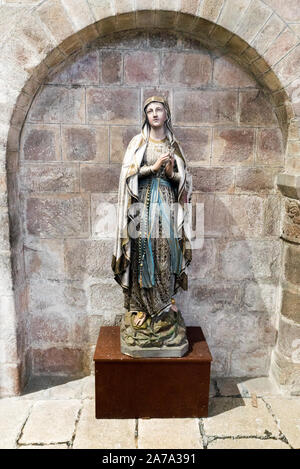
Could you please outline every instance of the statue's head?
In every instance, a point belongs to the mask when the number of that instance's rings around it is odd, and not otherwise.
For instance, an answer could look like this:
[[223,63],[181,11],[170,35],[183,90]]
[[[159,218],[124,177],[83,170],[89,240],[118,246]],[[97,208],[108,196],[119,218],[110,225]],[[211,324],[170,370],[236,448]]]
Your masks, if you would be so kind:
[[144,114],[144,119],[142,127],[142,130],[146,137],[149,136],[151,124],[155,127],[155,123],[153,120],[153,114],[156,110],[158,111],[157,115],[158,121],[162,119],[166,128],[166,132],[169,137],[169,140],[173,141],[173,131],[171,121],[171,115],[169,106],[168,101],[164,98],[160,96],[153,96],[145,100],[143,108]]

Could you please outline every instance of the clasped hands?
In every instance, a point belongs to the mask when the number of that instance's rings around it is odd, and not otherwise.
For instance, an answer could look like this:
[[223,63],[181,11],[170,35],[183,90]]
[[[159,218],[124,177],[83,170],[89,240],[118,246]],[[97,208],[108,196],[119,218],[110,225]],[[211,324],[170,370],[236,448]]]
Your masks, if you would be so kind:
[[167,176],[167,177],[172,178],[174,173],[173,174],[174,168],[174,163],[175,159],[174,156],[172,156],[170,152],[169,152],[160,156],[156,162],[151,166],[151,169],[156,172],[164,163],[165,165],[165,172]]

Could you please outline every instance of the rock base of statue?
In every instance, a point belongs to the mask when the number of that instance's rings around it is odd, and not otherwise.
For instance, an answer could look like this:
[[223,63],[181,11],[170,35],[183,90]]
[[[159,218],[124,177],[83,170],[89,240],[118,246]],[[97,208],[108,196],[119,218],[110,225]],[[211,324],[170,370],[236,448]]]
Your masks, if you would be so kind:
[[129,311],[125,313],[122,319],[120,330],[121,353],[137,358],[170,358],[181,357],[185,355],[189,348],[184,321],[179,310],[170,309],[162,313],[158,316],[148,317],[141,326],[134,326],[135,313]]

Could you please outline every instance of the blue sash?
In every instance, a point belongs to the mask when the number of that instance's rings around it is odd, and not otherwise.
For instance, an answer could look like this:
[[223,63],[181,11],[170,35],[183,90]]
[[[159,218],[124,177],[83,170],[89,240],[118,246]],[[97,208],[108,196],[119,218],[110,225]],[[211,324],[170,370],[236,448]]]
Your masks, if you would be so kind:
[[182,253],[177,236],[174,231],[174,227],[171,221],[171,216],[170,209],[164,200],[160,189],[160,185],[167,185],[172,187],[170,182],[163,178],[153,177],[151,178],[144,178],[139,181],[139,185],[148,185],[144,204],[142,212],[140,216],[140,234],[138,246],[139,261],[138,270],[138,276],[140,287],[149,288],[155,286],[155,267],[152,246],[151,237],[153,233],[153,228],[156,224],[157,217],[161,217],[163,236],[167,237],[170,249],[170,269],[173,274],[180,274],[182,265]]

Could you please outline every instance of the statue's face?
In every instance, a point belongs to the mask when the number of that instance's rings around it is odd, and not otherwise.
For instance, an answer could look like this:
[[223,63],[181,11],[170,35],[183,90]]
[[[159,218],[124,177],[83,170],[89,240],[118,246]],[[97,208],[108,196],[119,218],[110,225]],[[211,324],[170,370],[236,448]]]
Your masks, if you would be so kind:
[[148,104],[146,108],[146,112],[147,116],[150,126],[157,129],[158,128],[162,127],[167,119],[167,116],[165,108],[163,104],[158,102],[153,102]]

